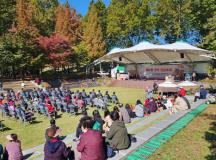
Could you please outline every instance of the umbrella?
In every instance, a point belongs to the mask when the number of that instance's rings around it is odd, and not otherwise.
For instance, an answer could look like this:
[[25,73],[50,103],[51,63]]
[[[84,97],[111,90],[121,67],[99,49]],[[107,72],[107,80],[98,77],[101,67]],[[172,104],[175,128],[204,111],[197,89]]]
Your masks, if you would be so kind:
[[189,81],[184,81],[178,84],[179,87],[193,87],[198,85],[194,83]]
[[177,86],[177,85],[169,81],[166,81],[164,82],[160,84],[159,83],[159,87],[168,88],[176,88]]

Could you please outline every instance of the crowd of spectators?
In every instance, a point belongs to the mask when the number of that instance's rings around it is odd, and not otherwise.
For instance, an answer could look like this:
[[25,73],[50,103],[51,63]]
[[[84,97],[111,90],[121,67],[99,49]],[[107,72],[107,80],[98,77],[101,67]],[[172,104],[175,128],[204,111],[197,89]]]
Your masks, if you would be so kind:
[[[15,93],[14,91],[10,91],[5,95],[0,95],[0,104],[4,114],[6,114],[5,108],[8,107],[8,113],[15,117],[19,117],[18,113],[23,112],[26,117],[31,117],[36,112],[43,114],[40,108],[46,108],[47,112],[46,114],[50,116],[50,126],[45,131],[45,136],[44,155],[46,160],[78,159],[85,160],[103,160],[115,156],[116,151],[128,149],[133,141],[137,141],[127,132],[126,124],[131,123],[132,119],[136,118],[140,118],[151,115],[152,113],[167,109],[170,114],[183,110],[186,110],[191,108],[189,101],[185,96],[186,94],[185,90],[181,88],[178,93],[172,97],[160,96],[154,98],[150,92],[146,99],[142,101],[138,99],[135,106],[127,104],[125,106],[119,102],[118,98],[114,91],[111,97],[107,90],[104,96],[99,90],[97,93],[93,90],[88,94],[83,90],[74,92],[64,89],[39,89],[28,92],[23,91]],[[55,117],[58,111],[73,113],[77,113],[79,109],[81,111],[82,115],[76,129],[76,138],[72,140],[77,143],[77,147],[72,149],[71,146],[67,146],[61,139],[62,131],[60,127],[56,125]],[[21,144],[16,134],[12,134],[5,137],[9,140],[4,149],[0,144],[0,157],[3,152],[5,157],[6,155],[9,160],[19,160],[23,159]],[[207,93],[203,87],[201,87],[199,97],[195,97],[195,100],[206,98]],[[96,107],[92,114],[88,115],[86,108],[87,104],[91,107]],[[111,102],[115,105],[111,111],[107,108]],[[104,109],[104,115],[101,116],[99,109]],[[99,101],[103,101],[104,105],[100,105]],[[11,110],[17,113],[12,114]],[[51,116],[51,112],[53,112],[53,116]]]

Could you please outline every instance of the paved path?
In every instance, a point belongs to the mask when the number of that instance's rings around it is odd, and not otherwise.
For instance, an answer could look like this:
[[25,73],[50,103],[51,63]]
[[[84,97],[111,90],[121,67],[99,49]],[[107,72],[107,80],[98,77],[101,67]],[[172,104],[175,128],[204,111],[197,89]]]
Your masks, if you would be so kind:
[[[121,151],[114,157],[109,160],[117,160],[122,158],[134,150],[139,146],[144,143],[164,129],[182,117],[187,113],[191,110],[189,110],[177,113],[170,116],[167,110],[157,113],[153,113],[150,117],[138,118],[134,119],[131,124],[127,125],[128,132],[131,133],[135,132],[136,134],[137,141],[136,143],[132,143],[132,145],[129,149],[122,151]],[[43,148],[44,144],[32,148],[24,151],[23,154],[26,155],[27,159],[42,160],[43,160]],[[67,136],[64,140],[64,142],[68,145],[72,145],[73,150],[76,146],[72,141],[74,137],[75,139],[75,133],[68,135]],[[199,101],[195,103],[192,103],[192,109],[197,107],[201,104],[205,102],[203,101]],[[148,126],[148,128],[142,128],[146,126]]]

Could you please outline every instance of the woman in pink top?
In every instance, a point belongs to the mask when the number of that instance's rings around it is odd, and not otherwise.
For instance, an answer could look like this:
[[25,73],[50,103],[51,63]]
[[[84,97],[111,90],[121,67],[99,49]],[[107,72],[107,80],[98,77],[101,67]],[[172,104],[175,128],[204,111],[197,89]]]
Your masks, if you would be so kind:
[[17,135],[16,134],[13,134],[9,135],[6,137],[9,141],[9,143],[7,143],[5,148],[8,155],[8,160],[23,160],[23,156],[21,147],[21,143],[18,139]]

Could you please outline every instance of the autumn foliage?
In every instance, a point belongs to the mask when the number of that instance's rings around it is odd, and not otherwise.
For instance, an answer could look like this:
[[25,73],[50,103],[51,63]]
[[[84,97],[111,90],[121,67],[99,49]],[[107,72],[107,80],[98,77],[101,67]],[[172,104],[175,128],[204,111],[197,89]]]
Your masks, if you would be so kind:
[[55,68],[59,67],[63,67],[68,65],[70,64],[68,60],[68,59],[72,54],[71,48],[70,45],[68,38],[67,38],[63,36],[58,34],[55,34],[49,37],[39,37],[38,41],[40,46],[42,49],[47,55],[51,65]]

